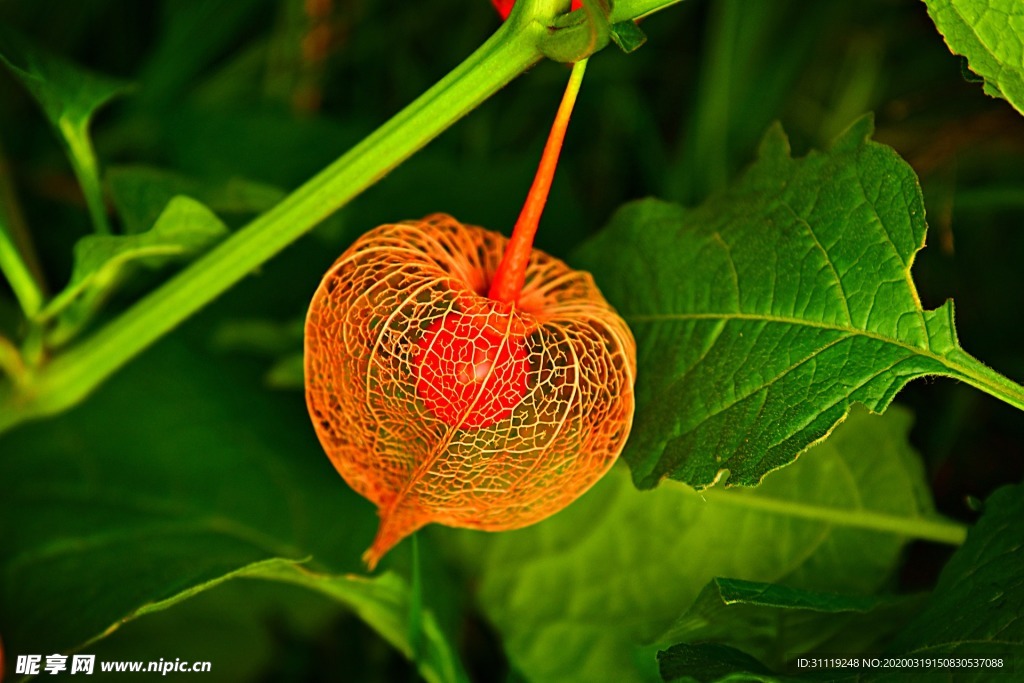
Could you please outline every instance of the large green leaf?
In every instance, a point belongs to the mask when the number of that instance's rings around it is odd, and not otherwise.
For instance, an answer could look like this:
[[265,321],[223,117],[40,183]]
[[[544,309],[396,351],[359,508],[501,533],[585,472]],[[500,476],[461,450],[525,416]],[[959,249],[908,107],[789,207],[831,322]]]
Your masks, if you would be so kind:
[[227,228],[206,206],[188,197],[178,196],[170,200],[149,231],[130,235],[91,235],[81,238],[75,245],[73,271],[68,285],[43,309],[40,320],[57,320],[51,334],[51,341],[55,346],[64,343],[82,327],[121,283],[133,267],[159,268],[169,263],[186,259],[201,252],[227,235]]
[[126,89],[126,83],[96,74],[36,48],[23,38],[8,28],[0,26],[0,59],[33,95],[60,136],[67,150],[71,164],[81,184],[96,230],[102,233],[110,232],[105,213],[98,163],[89,134],[89,126],[93,116],[101,107]]
[[[372,579],[341,573],[362,568],[357,557],[372,537],[375,521],[371,508],[341,482],[314,440],[301,400],[265,393],[251,373],[220,358],[209,358],[171,339],[128,368],[85,405],[58,419],[21,428],[0,438],[0,630],[8,653],[63,653],[104,635],[120,623],[172,605],[234,577],[258,578],[305,586],[351,608],[406,655],[413,650],[408,638],[409,588],[393,573]],[[430,681],[459,680],[462,671],[429,609],[419,623],[425,644],[419,670]]]
[[[909,666],[795,670],[795,675],[776,675],[755,658],[735,647],[708,643],[678,643],[657,655],[664,681],[806,681],[821,680],[900,681],[909,679],[972,681],[1017,680],[1024,651],[1024,582],[1020,554],[1024,539],[1024,485],[1001,488],[986,501],[984,514],[944,569],[926,607],[888,647],[886,657],[934,662],[928,667],[913,668]],[[935,660],[959,662],[954,666],[938,664]],[[830,654],[841,657],[847,653],[838,648]]]
[[915,174],[890,148],[870,141],[872,121],[863,117],[826,152],[792,159],[784,132],[775,126],[762,142],[759,159],[737,184],[694,210],[648,199],[618,211],[608,227],[579,251],[575,262],[594,273],[607,297],[629,323],[638,341],[637,418],[624,453],[639,487],[652,487],[666,475],[703,489],[727,473],[729,485],[756,485],[765,474],[789,463],[810,445],[828,435],[856,402],[880,413],[909,380],[926,375],[955,376],[1024,409],[1024,390],[961,351],[956,337],[951,302],[933,311],[923,310],[909,272],[925,238],[924,208]]
[[[656,677],[654,652],[643,648],[659,639],[713,577],[728,576],[807,589],[866,595],[876,592],[890,576],[907,536],[924,535],[932,520],[921,465],[905,441],[911,417],[896,408],[881,418],[857,410],[832,438],[807,453],[797,465],[770,476],[758,489],[711,489],[699,494],[678,483],[647,492],[636,491],[625,468],[617,467],[574,505],[534,527],[500,534],[442,531],[456,559],[467,566],[479,587],[478,602],[501,634],[511,663],[531,681],[634,681]],[[962,536],[961,529],[946,526],[951,542]]]
[[780,585],[718,578],[704,588],[695,602],[658,640],[662,642],[714,642],[732,645],[772,666],[779,666],[799,654],[815,651],[854,655],[876,646],[898,629],[921,604],[921,596],[897,597],[851,595],[805,590]]
[[1024,8],[1019,0],[925,0],[931,17],[953,53],[966,57],[971,70],[985,79],[985,90],[988,94],[1006,99],[1016,109],[1024,115]]
[[889,650],[906,656],[933,657],[1003,658],[1002,672],[992,668],[957,672],[957,680],[992,680],[993,673],[1010,673],[1010,666],[1020,667],[1024,659],[1024,564],[1021,557],[1024,544],[1024,484],[1001,488],[986,500],[984,514],[969,534],[966,541],[943,570],[933,595],[923,613],[903,631]]

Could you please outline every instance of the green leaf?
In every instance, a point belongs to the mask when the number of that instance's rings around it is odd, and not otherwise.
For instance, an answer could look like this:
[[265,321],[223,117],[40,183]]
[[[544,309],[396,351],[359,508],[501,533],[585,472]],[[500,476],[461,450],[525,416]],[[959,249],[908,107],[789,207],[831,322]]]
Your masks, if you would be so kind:
[[[257,578],[304,586],[351,608],[401,651],[408,654],[408,586],[391,573],[371,579],[341,573],[359,568],[358,554],[371,540],[375,522],[371,506],[350,491],[337,476],[314,439],[302,403],[261,391],[258,381],[224,360],[205,357],[171,339],[125,371],[91,401],[60,419],[19,429],[0,439],[0,632],[10,652],[66,652],[102,637],[118,624],[169,607],[233,578]],[[461,668],[430,612],[425,610],[421,627],[427,646],[419,670],[430,681],[461,680]]]
[[69,285],[48,304],[39,317],[41,321],[57,320],[49,340],[55,347],[63,344],[78,332],[135,267],[160,268],[172,262],[185,260],[207,249],[227,234],[227,229],[217,216],[199,202],[184,196],[172,198],[149,231],[133,235],[92,235],[81,238],[75,245],[73,269]]
[[629,54],[636,50],[646,42],[647,38],[643,31],[638,26],[635,21],[629,20],[610,25],[610,35],[611,39],[624,53]]
[[1005,99],[1019,112],[1024,114],[1024,14],[1019,0],[925,0],[929,13],[952,53],[967,57],[969,68],[984,79],[984,89],[987,94]]
[[420,643],[417,657],[413,657],[414,647],[409,638],[411,595],[409,586],[405,580],[393,573],[387,573],[372,579],[350,575],[346,576],[328,576],[308,573],[299,566],[280,564],[274,565],[262,565],[252,576],[297,584],[317,591],[350,607],[368,624],[409,659],[414,659],[422,676],[429,682],[454,681],[469,681],[457,656],[430,610],[417,611],[419,619],[418,630]]
[[[511,664],[532,681],[637,681],[654,677],[654,652],[649,648],[694,601],[707,582],[719,576],[789,585],[798,589],[873,595],[887,581],[907,537],[932,536],[932,511],[920,462],[905,441],[911,419],[904,410],[894,409],[881,418],[856,410],[832,438],[806,453],[795,466],[769,476],[758,489],[711,489],[700,494],[678,483],[641,493],[632,486],[625,468],[618,466],[570,508],[531,528],[499,534],[435,529],[479,586],[478,603],[501,634]],[[941,524],[950,541],[962,539],[962,528]]]
[[283,198],[285,192],[273,186],[239,178],[233,178],[221,183],[205,182],[159,168],[146,166],[121,166],[109,170],[106,175],[112,199],[123,222],[125,233],[136,234],[148,230],[175,196],[184,195],[195,199],[216,212],[224,214],[246,214],[259,213],[270,208]]
[[[212,663],[211,672],[218,683],[249,683],[255,680],[280,680],[286,672],[294,681],[321,662],[316,656],[317,647],[325,636],[331,638],[332,654],[349,663],[348,653],[376,645],[391,649],[389,644],[377,640],[376,635],[345,607],[305,588],[262,580],[241,580],[227,582],[165,610],[145,615],[124,624],[101,640],[90,644],[85,652],[96,655],[96,670],[102,661],[173,661],[178,658],[184,661],[208,661]],[[195,680],[193,672],[170,672],[160,680],[179,681]],[[371,669],[375,662],[371,661],[364,666]],[[361,673],[357,662],[352,668]]]
[[66,147],[72,167],[82,187],[95,229],[101,233],[110,233],[105,212],[98,163],[89,134],[89,125],[96,111],[127,88],[127,83],[96,74],[38,49],[8,28],[0,27],[0,59],[30,92],[40,105]]
[[713,642],[733,646],[772,666],[780,666],[797,655],[815,651],[853,655],[869,650],[901,627],[923,602],[921,596],[892,597],[853,595],[805,590],[782,585],[718,578],[707,585],[693,604],[657,641],[662,642]]
[[631,325],[638,342],[637,414],[624,454],[638,486],[649,488],[668,476],[702,489],[728,474],[728,485],[752,486],[830,433],[856,402],[881,413],[907,381],[926,375],[957,377],[1024,410],[1024,390],[963,352],[956,337],[951,302],[933,311],[923,310],[909,272],[917,252],[923,247],[926,229],[920,189],[913,171],[892,149],[869,140],[874,124],[863,117],[826,152],[793,159],[784,133],[777,125],[764,137],[759,159],[733,187],[693,210],[649,199],[628,205],[614,216],[609,226],[577,253],[576,264],[594,273],[608,299]]
[[[413,649],[408,637],[410,602],[410,590],[406,580],[391,572],[372,578],[354,575],[337,575],[317,574],[304,569],[301,564],[281,557],[253,563],[238,570],[225,573],[211,580],[188,588],[166,599],[146,604],[121,619],[118,625],[145,615],[170,608],[189,598],[216,587],[231,579],[246,578],[263,579],[297,585],[317,592],[350,609],[408,659],[412,659]],[[420,657],[416,662],[423,677],[432,683],[447,681],[468,681],[457,656],[430,611],[421,611],[419,627],[424,645]],[[99,638],[105,637],[110,631],[105,631]]]
[[761,681],[773,683],[778,680],[770,670],[750,655],[731,647],[713,643],[703,643],[692,645],[680,643],[658,653],[657,659],[662,680],[671,683],[713,683],[732,680],[748,682]]
[[[935,666],[928,671],[937,680],[977,681],[1010,680],[1024,653],[1024,579],[1021,574],[1020,550],[1024,543],[1024,484],[1001,488],[986,501],[985,513],[944,569],[926,607],[890,645],[885,656],[900,658],[976,660],[972,666]],[[763,681],[809,681],[820,680],[897,681],[907,680],[907,668],[864,668],[841,671],[836,669],[804,670],[793,676],[776,676],[757,659],[735,648],[719,644],[694,644],[680,643],[657,655],[665,681],[697,680],[702,681],[752,680]],[[840,657],[846,653],[838,648],[829,654]]]
[[[926,609],[900,634],[889,650],[907,656],[1003,658],[1003,672],[1008,672],[1011,665],[1019,666],[1024,659],[1024,576],[1021,560],[1021,550],[1024,546],[1024,484],[1000,488],[986,500],[983,515],[944,569]],[[957,672],[957,680],[991,680],[996,668]]]

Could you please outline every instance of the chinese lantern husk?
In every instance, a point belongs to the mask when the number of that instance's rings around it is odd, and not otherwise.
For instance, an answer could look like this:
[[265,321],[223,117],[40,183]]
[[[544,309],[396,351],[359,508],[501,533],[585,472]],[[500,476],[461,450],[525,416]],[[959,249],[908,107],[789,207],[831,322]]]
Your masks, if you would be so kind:
[[[628,436],[634,410],[635,343],[627,326],[602,297],[589,274],[571,269],[562,262],[534,249],[519,302],[505,305],[485,296],[508,239],[498,233],[462,224],[447,215],[436,214],[419,221],[379,226],[356,241],[327,272],[313,299],[307,316],[305,362],[307,403],[318,437],[336,469],[353,489],[376,504],[381,520],[376,539],[364,557],[371,567],[400,540],[428,523],[493,531],[516,529],[539,521],[564,508],[593,485],[613,464]],[[418,393],[417,343],[432,324],[451,314],[470,316],[527,349],[529,366],[525,392],[498,421],[481,427],[459,428],[468,422],[434,414]],[[492,368],[500,376],[508,368]]]

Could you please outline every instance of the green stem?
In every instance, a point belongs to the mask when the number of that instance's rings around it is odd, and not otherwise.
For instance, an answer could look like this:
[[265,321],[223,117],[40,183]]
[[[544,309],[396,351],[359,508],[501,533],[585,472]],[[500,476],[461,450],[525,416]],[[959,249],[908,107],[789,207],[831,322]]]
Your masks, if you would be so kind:
[[5,336],[0,336],[0,372],[4,373],[14,382],[15,386],[20,386],[24,385],[27,372],[21,355],[17,348]]
[[0,432],[29,418],[54,414],[77,403],[120,367],[375,182],[540,59],[538,42],[547,32],[546,27],[562,6],[562,0],[520,0],[511,16],[491,38],[447,76],[377,130],[266,213],[245,226],[88,339],[51,361],[33,377],[30,390],[21,393],[0,385]]
[[96,157],[88,131],[88,121],[79,127],[66,120],[61,120],[59,128],[69,148],[68,156],[75,174],[80,184],[95,231],[99,234],[110,234],[111,230],[103,198],[102,188],[99,181],[99,169],[96,161]]
[[4,215],[0,214],[0,269],[10,284],[25,316],[32,317],[41,309],[43,301],[42,292],[28,265],[16,243],[13,232],[8,225]]
[[941,517],[908,517],[861,509],[846,509],[757,496],[744,495],[735,489],[711,488],[696,492],[686,487],[695,496],[720,504],[832,524],[839,526],[896,534],[908,538],[927,540],[950,545],[961,545],[966,538],[967,526]]
[[1024,412],[1024,387],[1010,380],[967,353],[959,349],[955,349],[947,356],[956,363],[950,366],[954,371],[953,376],[988,394],[1005,402]]
[[2,148],[0,148],[0,270],[7,279],[26,317],[34,316],[41,308],[45,297],[39,265],[21,214]]

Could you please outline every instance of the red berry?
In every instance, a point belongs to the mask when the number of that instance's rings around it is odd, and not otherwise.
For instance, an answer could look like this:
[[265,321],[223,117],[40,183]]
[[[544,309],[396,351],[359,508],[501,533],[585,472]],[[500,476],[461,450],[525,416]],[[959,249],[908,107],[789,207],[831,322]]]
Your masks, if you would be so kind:
[[487,316],[450,313],[432,324],[418,341],[413,361],[417,373],[416,390],[430,411],[448,425],[462,429],[476,429],[490,426],[509,417],[526,394],[530,369],[526,341],[522,337],[509,335],[509,318],[494,314]]

